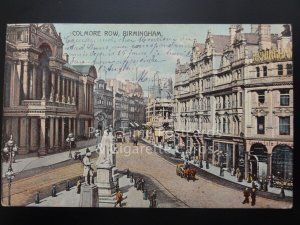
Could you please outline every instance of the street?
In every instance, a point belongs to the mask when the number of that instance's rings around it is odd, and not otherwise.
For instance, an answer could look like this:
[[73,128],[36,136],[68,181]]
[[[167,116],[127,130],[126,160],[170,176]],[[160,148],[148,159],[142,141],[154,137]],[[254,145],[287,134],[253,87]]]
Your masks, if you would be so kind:
[[[161,187],[160,191],[169,196],[173,197],[174,201],[181,202],[179,207],[212,208],[291,208],[293,203],[289,202],[277,201],[260,197],[257,197],[257,201],[255,206],[247,205],[242,205],[243,197],[243,193],[233,189],[215,183],[200,177],[196,175],[197,181],[188,181],[176,175],[175,171],[176,165],[164,159],[154,152],[149,150],[146,145],[139,143],[137,147],[130,143],[118,143],[117,162],[117,167],[120,169],[124,169],[129,168],[130,171],[142,174],[148,177],[156,183],[159,183]],[[159,194],[158,195],[158,201],[160,201]]]

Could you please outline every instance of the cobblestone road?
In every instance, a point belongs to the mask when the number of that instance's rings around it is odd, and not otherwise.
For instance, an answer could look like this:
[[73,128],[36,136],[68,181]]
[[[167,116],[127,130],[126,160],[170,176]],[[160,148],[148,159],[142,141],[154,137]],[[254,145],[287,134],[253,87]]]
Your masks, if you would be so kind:
[[[176,165],[164,159],[152,151],[151,148],[143,144],[139,143],[138,146],[133,146],[132,143],[126,143],[122,144],[118,143],[117,161],[117,167],[121,169],[129,168],[131,172],[136,172],[145,175],[155,183],[158,183],[162,192],[170,198],[173,198],[174,202],[176,202],[176,207],[211,208],[291,208],[293,203],[268,199],[260,197],[257,197],[257,204],[254,206],[242,204],[243,199],[243,195],[241,192],[231,188],[223,186],[198,176],[196,182],[190,181],[190,182],[176,175],[175,171]],[[164,207],[173,207],[169,204]],[[161,201],[158,195],[158,200]]]

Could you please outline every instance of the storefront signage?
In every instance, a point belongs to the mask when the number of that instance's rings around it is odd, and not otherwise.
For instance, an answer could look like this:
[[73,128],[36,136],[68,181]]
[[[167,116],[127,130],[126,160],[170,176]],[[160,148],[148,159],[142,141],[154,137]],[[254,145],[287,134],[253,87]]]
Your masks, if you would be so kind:
[[291,60],[292,58],[292,50],[290,49],[285,49],[283,50],[263,50],[253,54],[253,62],[255,63],[266,62],[284,60]]

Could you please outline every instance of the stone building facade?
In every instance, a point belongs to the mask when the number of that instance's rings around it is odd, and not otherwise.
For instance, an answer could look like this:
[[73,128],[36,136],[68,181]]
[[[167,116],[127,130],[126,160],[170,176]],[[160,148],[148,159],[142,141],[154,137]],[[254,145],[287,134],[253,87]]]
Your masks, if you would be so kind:
[[172,80],[168,78],[164,85],[159,78],[156,83],[155,81],[151,89],[151,97],[149,97],[146,109],[146,124],[148,128],[146,134],[146,138],[154,141],[155,144],[161,144],[165,142],[174,142],[173,131],[174,126],[173,113],[174,108],[173,89]]
[[250,176],[261,179],[271,175],[288,180],[292,180],[293,142],[293,122],[294,118],[293,99],[293,83],[292,38],[289,25],[284,25],[285,29],[281,34],[271,34],[271,25],[258,24],[251,26],[251,33],[244,33],[242,25],[230,25],[229,30],[229,35],[215,35],[208,31],[205,43],[198,43],[195,39],[192,50],[191,62],[184,64],[177,62],[175,80],[175,109],[176,115],[175,128],[179,143],[185,146],[188,151],[193,151],[198,157],[218,166],[222,165],[230,170],[239,168],[246,179]]
[[61,37],[57,33],[53,24],[13,24],[7,26],[7,30],[5,68],[4,78],[3,131],[4,139],[11,134],[19,147],[19,154],[26,154],[30,152],[37,152],[42,155],[64,148],[67,135],[72,132],[77,136],[88,136],[89,132],[89,127],[93,126],[94,113],[93,98],[94,79],[97,77],[95,66],[79,65],[73,66],[68,63],[68,55],[63,53],[63,43]]
[[104,129],[110,125],[113,125],[113,115],[114,105],[113,107],[114,99],[113,88],[108,86],[104,79],[98,79],[95,82],[94,96],[95,95],[94,101],[95,121],[94,127],[99,130],[103,133]]

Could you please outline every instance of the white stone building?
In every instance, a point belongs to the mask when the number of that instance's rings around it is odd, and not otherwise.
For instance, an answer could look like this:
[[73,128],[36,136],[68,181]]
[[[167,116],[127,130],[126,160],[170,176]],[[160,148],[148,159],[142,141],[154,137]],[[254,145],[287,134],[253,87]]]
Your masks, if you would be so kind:
[[293,141],[293,85],[292,38],[289,25],[284,25],[285,29],[281,34],[271,34],[271,25],[261,24],[251,26],[251,33],[245,33],[241,25],[230,25],[229,30],[229,35],[215,35],[208,31],[204,44],[194,42],[190,64],[181,64],[177,61],[175,80],[175,109],[176,115],[175,128],[179,143],[185,146],[188,151],[195,151],[196,155],[215,165],[222,165],[230,169],[239,167],[247,179],[249,175],[260,178],[272,175],[286,179],[292,179]]
[[11,134],[18,145],[20,149],[18,153],[23,154],[38,152],[41,156],[64,148],[66,143],[66,138],[69,133],[74,133],[76,137],[81,136],[88,136],[89,132],[88,128],[93,126],[94,115],[93,112],[93,92],[94,80],[97,76],[95,67],[86,65],[70,65],[68,62],[68,55],[63,53],[63,43],[61,37],[57,33],[53,24],[12,24],[7,26],[7,31],[5,65],[4,82],[3,91],[4,95],[3,108],[3,133],[4,140]]

